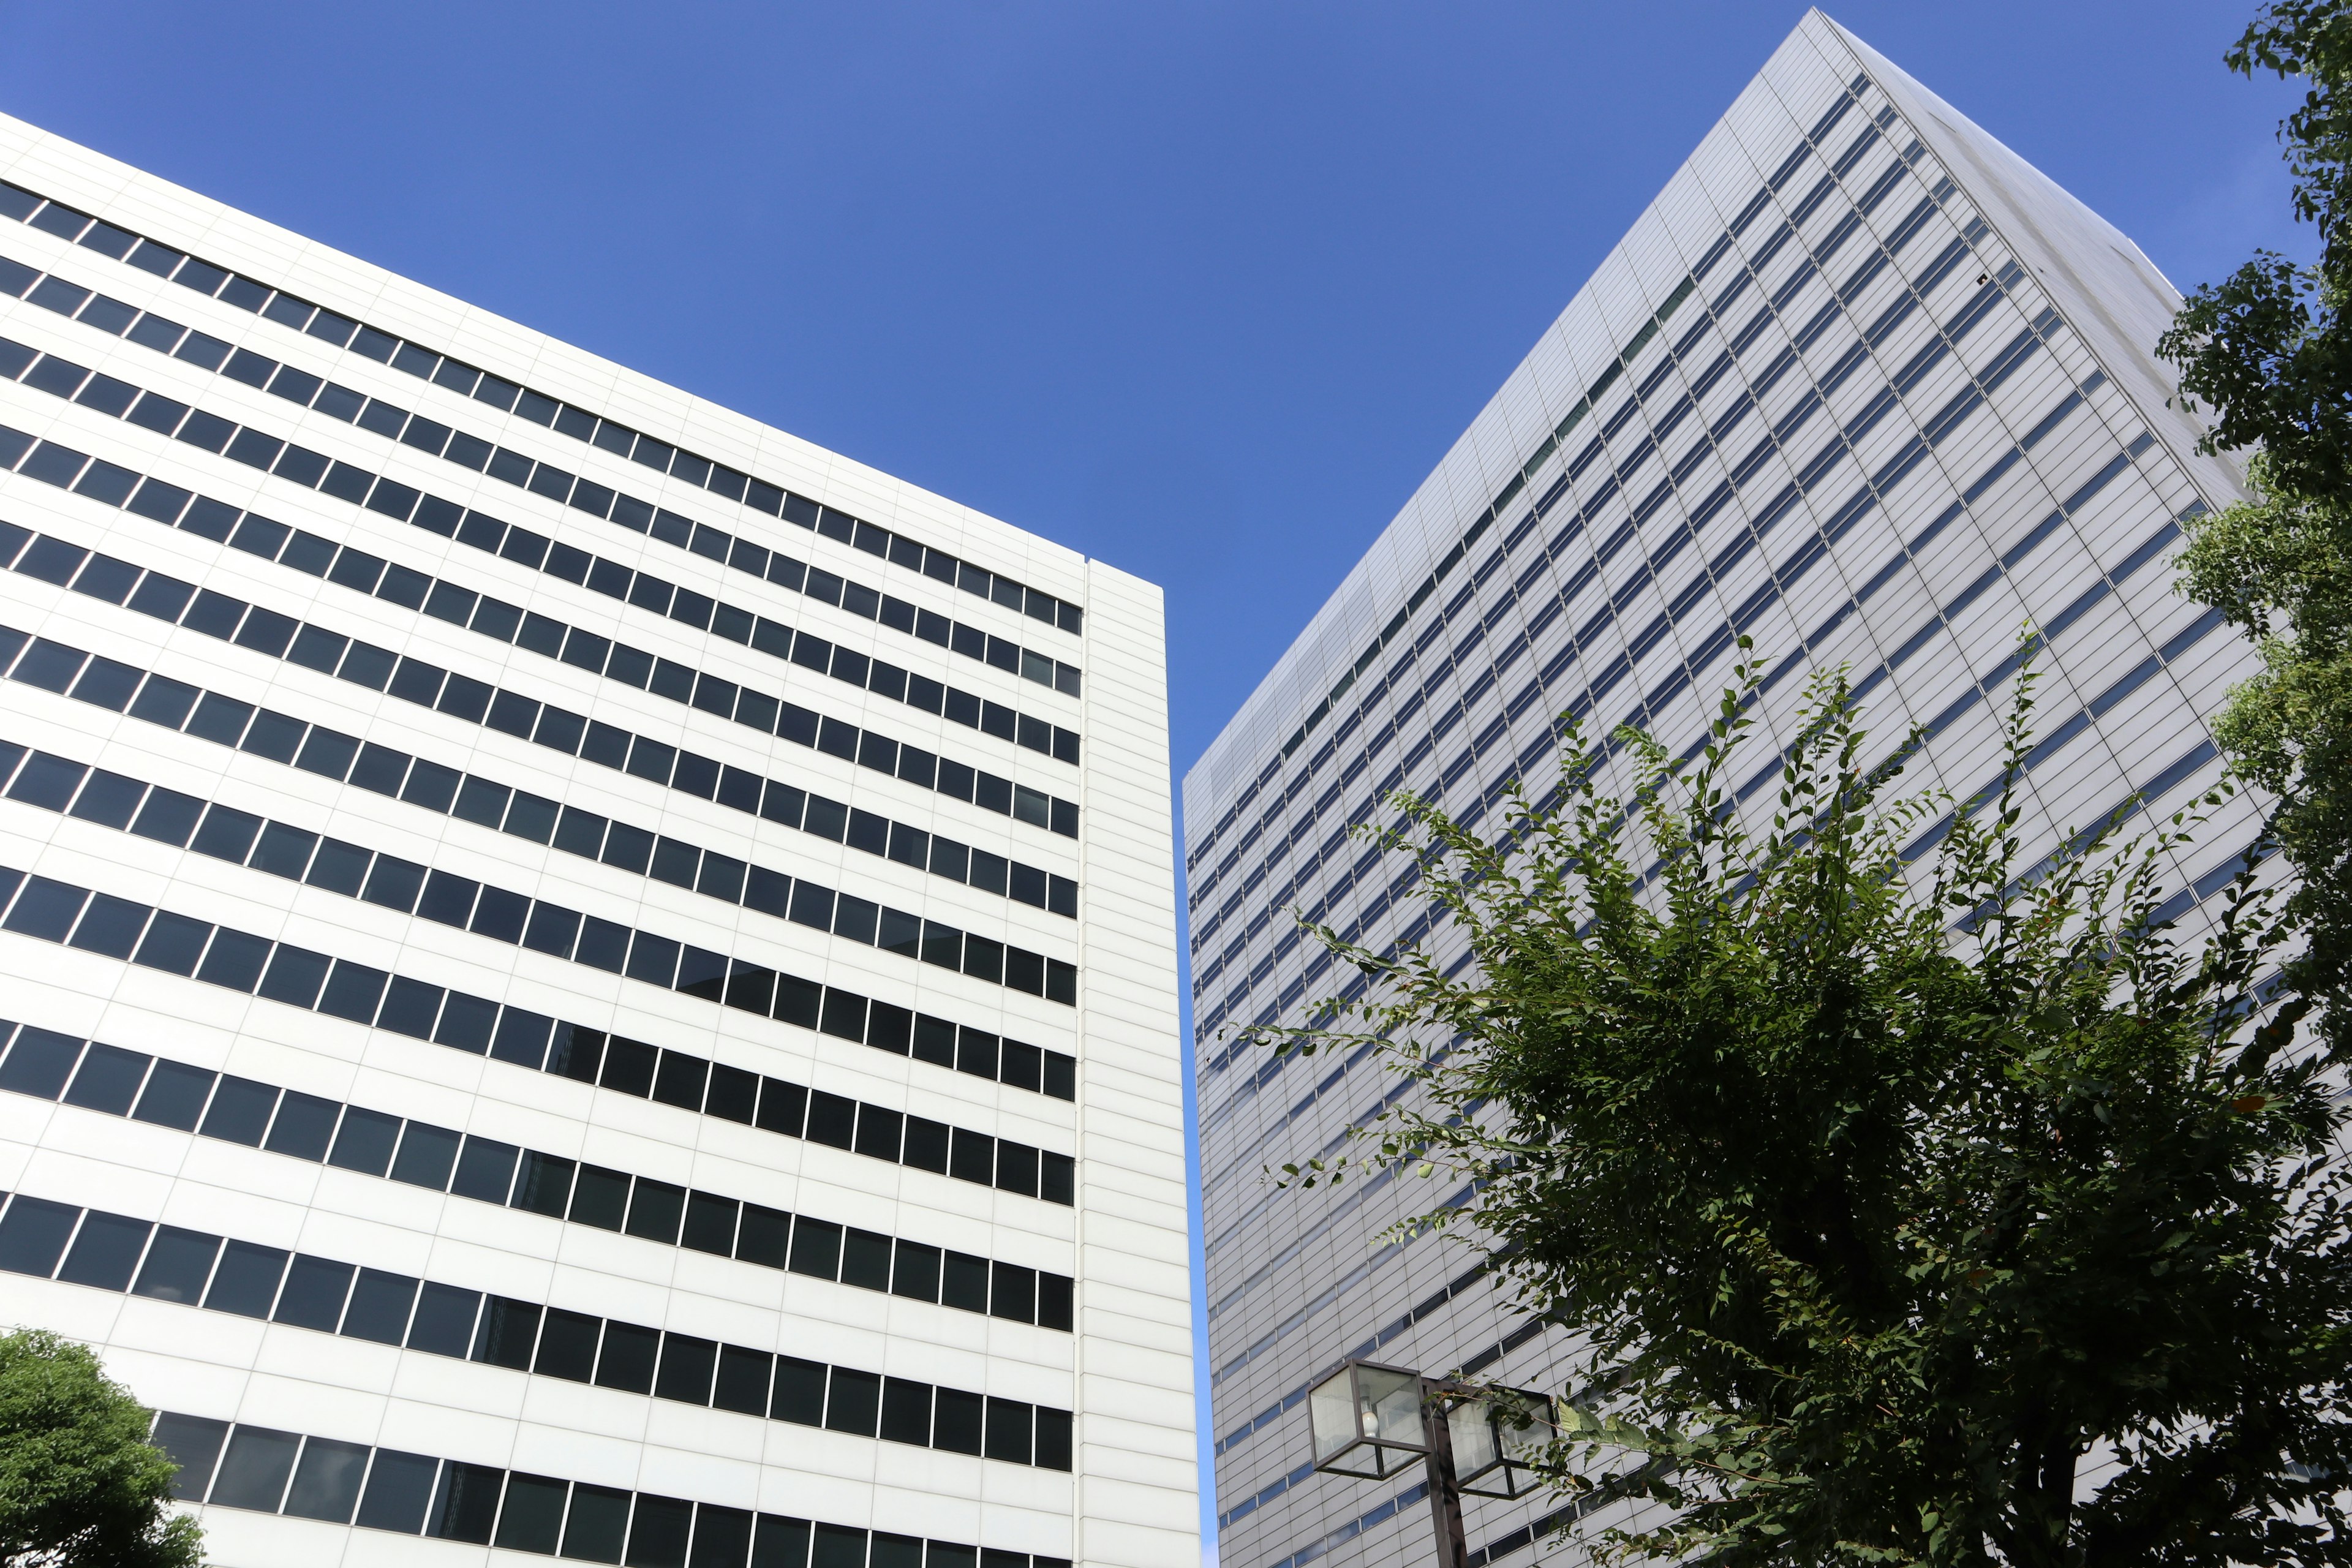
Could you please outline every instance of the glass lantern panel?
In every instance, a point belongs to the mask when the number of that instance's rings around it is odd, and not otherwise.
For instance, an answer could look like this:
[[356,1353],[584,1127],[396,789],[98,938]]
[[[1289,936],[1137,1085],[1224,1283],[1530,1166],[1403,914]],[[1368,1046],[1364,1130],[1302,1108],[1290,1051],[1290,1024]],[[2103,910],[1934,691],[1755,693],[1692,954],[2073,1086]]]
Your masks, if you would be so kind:
[[1531,1399],[1518,1409],[1503,1411],[1498,1424],[1500,1445],[1503,1455],[1517,1463],[1527,1463],[1537,1452],[1554,1440],[1559,1433],[1549,1399]]
[[1420,1450],[1425,1448],[1425,1435],[1422,1426],[1420,1380],[1413,1374],[1370,1366],[1358,1367],[1362,1435],[1386,1444],[1394,1444]]
[[1312,1390],[1309,1396],[1310,1424],[1317,1459],[1320,1461],[1363,1436],[1356,1418],[1355,1397],[1350,1368],[1344,1368]]
[[1374,1444],[1366,1441],[1321,1467],[1326,1472],[1368,1479],[1382,1479],[1399,1467],[1391,1462],[1394,1458],[1389,1451]]
[[1497,1444],[1493,1406],[1485,1399],[1470,1399],[1454,1406],[1448,1411],[1447,1417],[1456,1474],[1466,1479],[1475,1476],[1496,1465],[1503,1458]]

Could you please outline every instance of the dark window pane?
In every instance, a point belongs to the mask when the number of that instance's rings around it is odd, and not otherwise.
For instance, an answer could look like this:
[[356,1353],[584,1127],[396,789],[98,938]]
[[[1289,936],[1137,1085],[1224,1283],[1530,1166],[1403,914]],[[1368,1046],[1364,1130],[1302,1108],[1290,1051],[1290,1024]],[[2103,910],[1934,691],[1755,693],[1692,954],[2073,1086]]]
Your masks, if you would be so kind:
[[413,1121],[408,1122],[391,1172],[393,1180],[440,1191],[446,1190],[458,1151],[460,1135],[454,1131]]
[[27,1027],[20,1030],[4,1065],[0,1065],[0,1089],[54,1101],[59,1095],[79,1056],[84,1042],[52,1031]]
[[328,1440],[314,1436],[307,1440],[285,1504],[286,1514],[347,1525],[355,1508],[370,1452],[368,1445]]
[[594,1379],[598,1385],[643,1394],[651,1389],[660,1340],[660,1332],[650,1328],[617,1322],[607,1322]]
[[687,1500],[638,1493],[630,1529],[626,1560],[629,1568],[686,1568],[688,1546],[693,1516],[693,1505]]
[[1073,1468],[1073,1432],[1071,1413],[1041,1406],[1036,1409],[1035,1450],[1034,1461],[1039,1468],[1067,1471]]
[[735,1200],[696,1191],[688,1195],[681,1244],[690,1248],[723,1257],[733,1256],[737,1217],[740,1206]]
[[942,1267],[941,1300],[945,1305],[974,1312],[985,1312],[988,1309],[989,1267],[988,1260],[950,1249],[946,1254]]
[[81,1211],[73,1206],[20,1195],[9,1205],[5,1217],[0,1217],[0,1270],[47,1278],[54,1271]]
[[991,1396],[987,1399],[985,1458],[1026,1465],[1031,1461],[1033,1447],[1033,1407],[1027,1404]]
[[582,1483],[574,1486],[567,1519],[562,1552],[563,1557],[605,1563],[620,1563],[626,1531],[631,1495],[628,1491]]
[[1064,1331],[1074,1331],[1074,1282],[1071,1278],[1040,1270],[1037,1322],[1041,1326]]
[[774,1358],[768,1353],[730,1345],[721,1348],[711,1402],[716,1407],[755,1415],[765,1415],[769,1409],[769,1391]]
[[538,1374],[553,1376],[581,1383],[591,1382],[603,1321],[592,1315],[551,1308],[547,1310],[532,1370]]
[[88,1212],[57,1277],[63,1281],[116,1291],[127,1289],[133,1269],[153,1227],[152,1223],[92,1210]]
[[826,1367],[822,1363],[786,1355],[776,1357],[772,1398],[767,1414],[773,1419],[808,1426],[823,1425]]
[[450,1189],[457,1195],[504,1205],[511,1190],[519,1150],[513,1145],[468,1135],[465,1141]]
[[276,1512],[284,1495],[300,1439],[296,1434],[242,1425],[234,1428],[209,1499],[213,1505]]
[[1034,1322],[1037,1270],[998,1261],[992,1268],[991,1315],[1025,1322]]
[[622,1230],[627,1202],[630,1179],[625,1173],[583,1163],[580,1167],[567,1217],[573,1222],[613,1231]]
[[[806,1568],[811,1557],[811,1526],[809,1521],[762,1513],[758,1516],[752,1554],[752,1568]],[[857,1563],[852,1559],[844,1568],[858,1568]],[[852,1536],[862,1532],[845,1531]]]
[[340,1330],[344,1335],[397,1346],[404,1342],[407,1327],[420,1282],[412,1278],[370,1268],[361,1269]]
[[897,1244],[891,1293],[926,1301],[938,1301],[940,1294],[941,1253],[939,1248],[901,1239]]
[[79,1069],[64,1095],[64,1102],[116,1115],[127,1115],[152,1058],[108,1045],[93,1043],[85,1053]]
[[421,1290],[405,1342],[408,1348],[465,1360],[473,1343],[481,1293],[428,1281]]
[[932,1439],[934,1446],[946,1450],[977,1456],[983,1451],[983,1401],[980,1394],[945,1388],[937,1391],[937,1408]]
[[218,1456],[228,1431],[227,1422],[168,1413],[160,1415],[149,1440],[179,1468],[173,1482],[173,1497],[185,1500],[201,1500],[209,1487]]
[[879,1406],[881,1380],[878,1374],[838,1367],[833,1368],[824,1424],[829,1429],[869,1436],[875,1436]]
[[285,1092],[270,1126],[265,1147],[273,1152],[311,1161],[323,1161],[341,1109],[336,1102],[294,1091]]
[[878,1291],[888,1290],[890,1280],[891,1242],[889,1237],[853,1226],[846,1229],[844,1239],[841,1279],[844,1283]]
[[196,1304],[204,1296],[206,1281],[222,1244],[222,1237],[166,1226],[159,1227],[133,1285],[133,1293],[186,1304]]
[[503,1489],[504,1472],[494,1467],[454,1462],[446,1463],[428,1518],[425,1533],[434,1537],[486,1545],[490,1542],[493,1523]]
[[384,1175],[390,1164],[401,1126],[400,1118],[352,1106],[346,1110],[326,1163],[375,1176]]
[[433,1491],[437,1460],[424,1456],[381,1448],[375,1453],[356,1522],[362,1527],[414,1535],[421,1531]]
[[288,1275],[272,1320],[331,1333],[338,1328],[355,1270],[352,1265],[297,1254]]
[[787,1243],[791,1228],[792,1215],[758,1204],[743,1204],[735,1256],[740,1260],[781,1269],[786,1266]]
[[744,1568],[751,1542],[753,1514],[748,1510],[726,1508],[706,1503],[698,1505],[695,1510],[693,1552],[688,1568]]
[[640,1177],[635,1183],[625,1228],[628,1234],[670,1245],[677,1244],[686,1195],[685,1188]]
[[517,1370],[530,1369],[541,1325],[541,1310],[536,1305],[492,1296],[488,1302],[478,1327],[471,1360]]
[[863,1530],[819,1522],[815,1527],[811,1568],[866,1568],[867,1532]]
[[213,1072],[174,1062],[159,1061],[151,1074],[133,1112],[134,1119],[183,1131],[194,1131],[198,1123],[215,1076]]
[[558,1550],[569,1487],[567,1481],[514,1472],[508,1476],[504,1502],[497,1531],[496,1544],[503,1549],[552,1555]]
[[224,1074],[216,1087],[200,1129],[203,1135],[257,1147],[261,1142],[279,1093],[275,1087]]
[[929,1446],[932,1392],[931,1384],[893,1377],[885,1381],[878,1436],[885,1440],[922,1447]]
[[224,1250],[203,1303],[205,1309],[258,1319],[268,1319],[290,1255],[285,1250],[232,1239]]
[[562,1217],[568,1209],[574,1175],[574,1162],[535,1152],[525,1152],[523,1168],[511,1202],[514,1206],[552,1217]]
[[670,1333],[663,1338],[658,1374],[654,1390],[658,1397],[699,1405],[709,1405],[718,1349],[714,1341]]
[[793,1271],[828,1279],[838,1279],[841,1226],[835,1223],[812,1219],[803,1215],[794,1227],[792,1244],[790,1268]]

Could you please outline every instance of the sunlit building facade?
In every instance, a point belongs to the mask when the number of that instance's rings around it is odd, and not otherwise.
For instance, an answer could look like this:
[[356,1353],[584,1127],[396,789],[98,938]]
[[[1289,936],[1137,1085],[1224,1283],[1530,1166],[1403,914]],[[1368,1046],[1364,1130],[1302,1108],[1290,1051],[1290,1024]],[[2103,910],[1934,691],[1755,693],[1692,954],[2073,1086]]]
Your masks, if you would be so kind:
[[143,1404],[224,1565],[521,1563],[529,1554],[681,1568],[1195,1568],[1197,1542],[1164,659],[1159,591],[1097,562],[15,121],[0,120],[0,1318],[88,1341]]

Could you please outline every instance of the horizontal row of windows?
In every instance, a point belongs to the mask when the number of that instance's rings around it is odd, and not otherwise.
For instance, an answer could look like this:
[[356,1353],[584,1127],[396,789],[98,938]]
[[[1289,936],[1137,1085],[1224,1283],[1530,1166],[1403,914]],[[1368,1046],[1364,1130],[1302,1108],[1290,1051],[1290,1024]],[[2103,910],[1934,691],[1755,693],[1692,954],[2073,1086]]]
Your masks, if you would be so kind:
[[[1870,85],[1860,78],[1841,96],[1641,329],[1468,528],[1329,695],[1187,855],[1188,868],[1202,861],[1348,688],[1397,636],[1406,621],[1534,478],[1534,472],[1617,380],[1679,304],[1698,286],[1801,164],[1807,153],[1839,123]],[[1801,211],[1743,270],[1739,288],[1793,235],[1793,224],[1811,213],[1887,126],[1891,112],[1882,110],[1806,199]],[[1638,399],[1632,398],[1610,426],[1612,434]],[[1874,206],[1892,186],[1890,178],[1871,194]],[[1728,290],[1709,313],[1711,320],[1731,298]],[[1596,439],[1581,459],[1588,462],[1602,443]],[[1674,356],[1679,360],[1691,341],[1687,336]]]
[[[184,795],[110,773],[80,815],[90,820],[538,952],[667,989],[717,997],[720,979],[752,967],[664,936],[335,840]],[[1066,1005],[1076,1005],[1076,969],[1071,963],[803,881],[761,871],[761,880],[736,887],[730,900],[866,945]],[[0,626],[0,668],[11,679],[78,697],[232,745],[253,742],[254,715],[245,704],[181,707],[157,677]],[[28,773],[21,800],[46,805],[60,788],[79,786],[81,765],[51,757]],[[794,1002],[774,997],[771,1016],[787,1019],[814,1009],[821,985],[783,973],[761,971],[772,991],[794,994]],[[266,736],[259,749],[283,762],[299,756],[294,743],[273,747]],[[0,742],[11,767],[23,749]],[[133,791],[145,805],[128,804]]]
[[[104,659],[41,676],[50,686],[97,704],[121,702],[117,710],[377,793],[686,887],[748,887],[751,872],[740,861],[378,744],[153,674]],[[734,768],[709,763],[706,779],[689,780],[688,753],[677,753],[670,784],[732,807],[960,883],[1075,919],[1078,887],[1069,879]],[[127,562],[0,522],[0,564],[110,603],[137,596],[141,569]],[[622,739],[608,750],[626,763],[647,741]]]
[[[974,1257],[543,1152],[47,1030],[11,1026],[15,1037],[0,1068],[0,1089],[574,1224],[1014,1321],[1068,1331],[1072,1325],[1072,1283],[1067,1277]],[[990,1141],[919,1118],[901,1118],[908,1160],[950,1173],[957,1155],[986,1162]],[[1041,1172],[1037,1152],[1008,1142],[993,1149],[1001,1185],[1036,1196]],[[793,1094],[765,1097],[841,1123],[855,1103],[781,1085]],[[1047,1155],[1056,1184],[1067,1185],[1067,1158]],[[964,1173],[986,1183],[985,1166]]]
[[[244,704],[122,666],[45,639],[29,639],[30,653],[9,665],[7,649],[26,635],[0,626],[0,666],[8,678],[172,728],[193,727],[208,710],[216,716],[205,738],[340,779],[329,763],[352,754],[342,745],[350,738]],[[820,1004],[798,982],[778,999],[776,1016],[798,1022],[804,1011],[820,1019],[824,1031],[906,1056],[909,1049],[907,1019],[914,1017],[913,1050],[923,1057],[926,1023],[933,1036],[956,1037],[958,1026],[832,987]],[[1047,1051],[1046,1085],[1074,1079],[1072,1058]],[[709,957],[690,949],[686,963],[697,974],[709,963]],[[350,763],[354,782],[361,782],[357,765]],[[977,1032],[965,1026],[961,1032],[967,1039]]]
[[0,214],[305,333],[665,473],[669,477],[749,506],[1076,635],[1084,629],[1081,607],[896,533],[547,396],[194,258],[5,182],[0,182]]
[[[753,901],[745,889],[766,878],[774,902],[772,884],[786,879],[733,858],[380,745],[264,710],[249,722],[190,724],[186,731],[539,843],[738,903]],[[754,809],[772,819],[891,858],[902,864],[1066,917],[1076,916],[1077,885],[1070,879],[856,810],[860,831],[852,835],[853,807],[780,784],[752,782]],[[106,597],[138,581],[139,567],[58,540],[0,522],[0,559],[26,574]],[[176,707],[184,713],[235,714],[248,707],[215,693],[203,693]],[[138,717],[161,719],[164,710],[150,705]]]
[[[436,1005],[425,987],[396,978],[377,1025],[417,1038],[745,1125],[1066,1205],[1073,1202],[1073,1158],[639,1042],[459,994]],[[205,1119],[215,1076],[165,1063],[149,1075],[150,1058],[113,1047],[95,1046],[68,1091],[80,1043],[31,1029],[18,1062],[0,1073],[0,1087],[54,1099],[186,1130],[214,1130]],[[992,1068],[1037,1087],[1037,1054],[1014,1042],[968,1030],[960,1047],[970,1070],[982,1077]],[[92,910],[90,930],[75,931],[71,945],[99,952],[111,900]],[[43,910],[27,902],[5,929],[41,936]],[[276,1001],[298,977],[270,975],[260,994]],[[932,1058],[959,1045],[950,1036],[922,1041]],[[224,1090],[223,1106],[243,1105],[257,1089]],[[447,1141],[457,1135],[431,1130],[419,1135]],[[273,1100],[255,1112],[266,1122]],[[896,1008],[903,1031],[913,1020]],[[0,1022],[0,1044],[14,1026]]]
[[0,1270],[159,1300],[528,1373],[868,1437],[1054,1469],[1070,1469],[1070,1415],[1065,1411],[842,1367],[496,1296],[391,1272],[19,1194],[0,1215]]
[[[772,696],[457,585],[228,506],[0,425],[0,470],[9,469],[274,562],[620,683],[944,794],[1075,837],[1077,816],[1073,804]],[[1034,749],[1066,749],[1075,762],[1076,735],[999,709],[1013,729],[1009,735]],[[377,690],[393,679],[392,652],[375,647],[363,656],[379,676]],[[442,677],[489,689],[419,660],[402,658],[439,691]],[[184,612],[141,601],[133,595],[131,606],[171,619]],[[290,617],[259,610],[271,625],[300,626]],[[226,605],[244,603],[213,595]]]
[[178,1466],[174,1495],[184,1500],[596,1563],[656,1568],[1071,1568],[1068,1561],[843,1526],[551,1478],[164,1411],[158,1415],[149,1439]]
[[[491,443],[197,331],[0,255],[0,290],[53,311],[436,457],[583,510],[593,510],[591,497],[604,496],[613,520],[637,531],[1009,672],[1076,697],[1082,687],[1078,668],[824,570],[630,498]],[[110,376],[71,376],[81,368],[50,355],[57,363],[36,371],[27,383],[172,436],[190,418],[202,429],[212,416],[189,414],[185,406]],[[215,451],[230,442],[226,436],[198,442]]]
[[[1019,720],[1013,710],[749,611],[445,500],[102,374],[64,358],[0,337],[0,376],[54,395],[507,559],[838,679],[1075,763],[1078,738],[1039,719]],[[869,618],[1075,697],[1081,688],[1078,670],[898,599],[877,600]],[[834,605],[844,603],[846,587],[840,579],[743,541],[735,541],[730,554],[743,556],[742,569]],[[11,264],[0,258],[0,290]],[[700,553],[726,546],[709,542]]]
[[[1897,397],[1912,389],[1971,332],[2016,279],[2013,262],[1998,279],[1988,279],[1949,321],[1892,377],[1890,384],[1862,407],[1735,536],[1605,668],[1582,677],[1587,688],[1568,708],[1578,721],[1619,682],[1631,674],[1633,666],[1763,538],[1801,500],[1821,487],[1871,429],[1899,406]],[[1910,313],[1910,303],[1947,275],[1966,249],[1958,240],[1929,268],[1918,290],[1907,290],[1839,361],[1758,446],[1756,452],[1703,505],[1679,519],[1642,565],[1600,605],[1552,657],[1538,674],[1444,776],[1441,784],[1451,784],[1485,749],[1503,737],[1509,720],[1563,674],[1615,624],[1620,611],[1654,581],[1683,550],[1696,541],[1699,530],[1727,504],[1738,484],[1757,471],[1762,452],[1775,448],[1825,405],[1825,399],[1864,363],[1869,344],[1885,341],[1895,323]],[[1484,640],[1487,629],[1507,616],[1560,550],[1584,534],[1588,521],[1620,490],[1623,468],[1602,484],[1598,494],[1573,512],[1545,548],[1544,558],[1532,564],[1470,624],[1460,643],[1438,656],[1417,691],[1398,702],[1390,721],[1380,726],[1322,796],[1301,811],[1298,818],[1213,919],[1203,923],[1202,941],[1212,935],[1242,899],[1247,898],[1312,828],[1317,818],[1337,801],[1341,788],[1357,777],[1421,706],[1454,673],[1464,657]],[[1668,497],[1671,476],[1615,530],[1554,595],[1549,590],[1538,613],[1515,639],[1496,651],[1485,673],[1470,683],[1463,697],[1438,714],[1429,731],[1385,780],[1359,803],[1350,821],[1363,819],[1467,710],[1467,705],[1496,681],[1543,628],[1583,592],[1617,553],[1637,540],[1640,524]],[[1820,530],[1813,547],[1824,550],[1867,512],[1877,496],[1900,480],[2042,345],[2040,333],[2057,325],[2053,313],[2013,339],[1969,384],[1921,425],[1921,431],[1882,465],[1866,484]],[[1370,709],[1413,664],[1423,647],[1446,627],[1458,605],[1448,605],[1449,616],[1439,620],[1381,679],[1369,687],[1360,705],[1338,729],[1297,782],[1302,786],[1328,759],[1333,747],[1354,732]],[[1344,824],[1266,902],[1267,908],[1214,963],[1204,966],[1199,984],[1204,984],[1267,922],[1272,908],[1340,843],[1346,831]],[[1703,667],[1781,592],[1777,579],[1769,581],[1717,633],[1707,653],[1686,661],[1685,668]],[[1565,478],[1542,498],[1478,575],[1481,581],[1565,492]],[[1689,678],[1685,672],[1648,696],[1643,712],[1669,700]],[[1208,881],[1213,884],[1237,855],[1257,841],[1263,824],[1234,847]],[[1760,392],[1749,388],[1718,426],[1727,427],[1732,416],[1756,405]],[[1656,445],[1653,437],[1627,463],[1644,458]],[[1786,352],[1774,364],[1784,367],[1794,357]],[[1707,449],[1714,437],[1706,437],[1693,451]],[[1546,735],[1540,744],[1548,751],[1551,740]]]
[[[226,805],[0,739],[0,791],[5,797],[504,942],[669,988],[677,974],[678,943],[671,939]],[[703,881],[686,884],[708,896],[974,978],[1074,1005],[1076,980],[1075,965],[723,856],[702,859]],[[206,723],[200,710],[187,722],[201,733]],[[25,677],[30,684],[47,685],[36,669]]]
[[[1195,888],[1193,900],[1202,899],[1323,770],[1339,746],[1430,643],[1447,635],[1469,600],[1603,451],[1604,445],[1685,358],[1700,335],[1718,320],[1712,307],[1513,528],[1509,535],[1382,677],[1363,688],[1355,708],[1252,828]],[[1629,507],[1629,517],[1561,594],[1563,606],[1654,511],[1676,497],[1678,488],[1708,453],[1716,452],[1813,343],[1917,233],[1942,197],[1926,196],[1765,368],[1744,385],[1647,495]],[[1961,262],[1985,230],[1979,219],[1941,250],[1803,396],[1737,461],[1724,458],[1730,473],[1684,516],[1684,528],[1668,544],[1666,560],[1727,506],[1738,492],[1868,359]],[[1544,552],[1549,561],[1615,495],[1736,363],[1736,349],[1723,352],[1643,432],[1572,516],[1571,531],[1555,535]],[[1980,320],[2006,287],[1990,279],[1969,304],[1895,377],[1895,392],[1907,391]],[[1821,479],[1851,448],[1833,440],[1813,457],[1750,526],[1759,533]],[[1486,605],[1467,622],[1465,644],[1475,644],[1543,570],[1539,563],[1526,569],[1496,605]],[[1817,273],[1832,254],[1826,243],[1822,252],[1802,254],[1793,281],[1801,283]],[[1604,609],[1602,621],[1612,621],[1622,599],[1650,579],[1644,574],[1629,583]],[[1889,411],[1892,396],[1883,391],[1871,421]],[[1740,332],[1742,349],[1756,337],[1756,321]],[[1777,307],[1767,304],[1758,311],[1758,321],[1771,319]],[[1483,525],[1465,539],[1475,543]],[[1584,641],[1598,622],[1579,633]]]

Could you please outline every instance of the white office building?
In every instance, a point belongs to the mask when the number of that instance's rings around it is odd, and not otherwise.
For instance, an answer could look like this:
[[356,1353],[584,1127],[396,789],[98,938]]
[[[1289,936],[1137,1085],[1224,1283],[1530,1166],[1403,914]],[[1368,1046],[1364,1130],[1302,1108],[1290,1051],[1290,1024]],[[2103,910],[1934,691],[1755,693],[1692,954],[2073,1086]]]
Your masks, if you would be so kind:
[[[1310,1382],[1349,1355],[1559,1391],[1568,1336],[1511,1313],[1471,1256],[1436,1241],[1374,1247],[1395,1219],[1466,1196],[1412,1181],[1276,1192],[1261,1173],[1331,1149],[1395,1088],[1365,1057],[1278,1061],[1232,1042],[1234,1026],[1302,1016],[1354,978],[1297,931],[1296,910],[1377,951],[1421,941],[1457,973],[1470,957],[1402,864],[1346,836],[1400,785],[1487,823],[1513,778],[1552,784],[1563,712],[1595,738],[1633,722],[1681,754],[1700,741],[1745,634],[1771,663],[1754,745],[1734,782],[1745,810],[1764,812],[1809,671],[1849,666],[1881,755],[1915,722],[1929,736],[1908,777],[1967,799],[1994,779],[2023,625],[2041,628],[2040,745],[2025,783],[2029,858],[2140,795],[2143,826],[2189,803],[2221,771],[2207,721],[2253,660],[2243,640],[2172,586],[2180,520],[2242,496],[2240,474],[2206,456],[2151,351],[2179,297],[2132,242],[1888,61],[1816,11],[1801,22],[1386,528],[1184,782],[1204,1191],[1208,1336],[1223,1568],[1427,1562],[1433,1546],[1418,1474],[1379,1485],[1313,1474],[1303,1398]],[[1466,1522],[1472,1568],[1518,1568],[1568,1549],[1530,1531],[1570,1520],[1552,1500],[1474,1502]],[[2176,869],[2174,910],[2192,921],[2254,836],[2252,805],[2235,802]]]
[[1159,590],[1079,554],[19,122],[0,118],[0,1318],[87,1341],[145,1405],[223,1565],[521,1563],[532,1555],[674,1568],[1196,1568],[1197,1534],[1162,617]]

